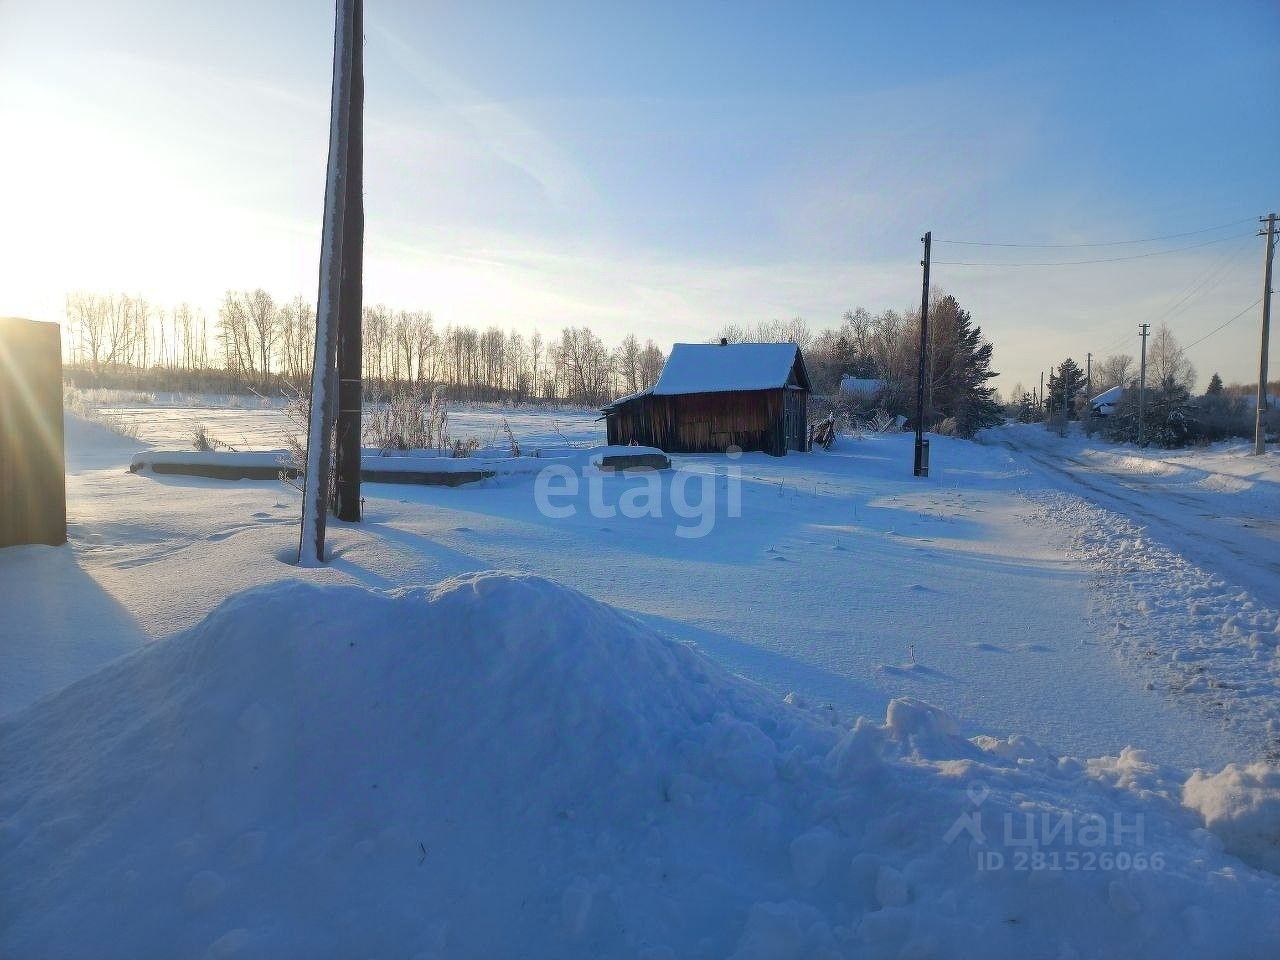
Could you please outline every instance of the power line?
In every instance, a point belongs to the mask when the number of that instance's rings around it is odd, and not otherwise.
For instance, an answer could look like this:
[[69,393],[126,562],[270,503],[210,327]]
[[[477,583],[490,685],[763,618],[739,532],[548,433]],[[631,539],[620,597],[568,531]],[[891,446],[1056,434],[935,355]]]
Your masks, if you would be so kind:
[[948,243],[957,245],[1012,248],[1079,248],[1130,245],[1186,237],[1215,231],[1247,222],[1252,222],[1254,218],[1244,218],[1231,222],[1189,231],[1139,239],[1064,243],[1020,242],[1001,242],[966,240],[935,239],[934,243]]
[[[1150,322],[1154,324],[1174,315],[1182,309],[1193,299],[1209,291],[1220,282],[1242,247],[1232,247],[1227,250],[1225,256],[1210,266],[1188,289],[1182,297],[1161,313],[1152,318]],[[1130,334],[1122,333],[1103,348],[1103,352],[1109,352],[1129,339]],[[1251,240],[1252,236],[1241,239]]]
[[1084,265],[1126,261],[1153,257],[1184,252],[1227,241],[1238,239],[1240,235],[1232,235],[1170,249],[1118,257],[1063,261],[1003,262],[996,261],[988,262],[960,261],[933,261],[938,265],[949,265],[987,267],[1036,267]]
[[[1259,299],[1228,320],[1200,338],[1183,347],[1184,350],[1188,350],[1197,345],[1203,342],[1249,311],[1260,303],[1262,298]],[[1118,340],[1114,341],[1105,348],[1103,352],[1109,352],[1129,337],[1129,334],[1123,334]]]
[[1242,316],[1262,302],[1262,297],[1259,298],[1235,315],[1211,331],[1195,341],[1185,346],[1184,349],[1189,350],[1215,334]]
[[1108,344],[1099,352],[1109,354],[1114,350],[1120,347],[1131,338],[1131,334],[1127,332],[1120,335]]
[[1234,258],[1242,251],[1243,245],[1239,248],[1229,248],[1223,259],[1216,264],[1189,290],[1187,294],[1153,321],[1157,322],[1178,313],[1190,300],[1207,292],[1219,283],[1225,275]]

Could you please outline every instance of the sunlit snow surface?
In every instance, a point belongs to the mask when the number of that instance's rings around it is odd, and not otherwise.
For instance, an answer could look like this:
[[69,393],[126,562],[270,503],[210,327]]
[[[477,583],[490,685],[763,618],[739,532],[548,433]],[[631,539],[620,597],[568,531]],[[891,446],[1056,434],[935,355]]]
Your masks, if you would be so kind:
[[[71,957],[187,930],[180,953],[258,956],[373,916],[408,956],[531,955],[770,956],[833,955],[1006,956],[1167,955],[1185,943],[1204,956],[1264,956],[1277,945],[1275,885],[1230,855],[1268,866],[1280,832],[1275,772],[1257,761],[1275,752],[1278,669],[1275,581],[1255,572],[1276,563],[1277,458],[1243,458],[1239,444],[1171,455],[1053,437],[1037,426],[994,430],[979,444],[934,437],[931,478],[910,477],[910,436],[843,437],[831,453],[680,457],[659,478],[660,517],[605,513],[652,478],[583,471],[567,518],[538,510],[535,475],[508,476],[454,489],[367,484],[365,523],[330,525],[334,559],[325,570],[297,569],[298,495],[280,484],[127,473],[137,443],[68,418],[69,546],[0,550],[0,738],[4,902],[23,904],[0,921],[1,944],[61,943]],[[1151,826],[1143,848],[1167,853],[1171,871],[976,875],[971,849],[938,840],[957,817],[981,807],[997,818],[1027,802],[1032,810],[1142,812]],[[507,663],[492,636],[438,623],[437,633],[485,654],[442,688],[425,651],[445,649],[395,625],[436,614],[379,593],[461,576],[448,601],[466,622],[508,623],[514,650],[567,650],[536,669]],[[645,701],[738,704],[665,722],[674,747],[639,755],[598,743],[640,798],[620,803],[612,780],[567,746],[609,713],[644,718],[650,708],[599,678],[606,673]],[[602,442],[594,414],[489,408],[455,413],[496,438],[505,415],[526,449]],[[426,829],[440,830],[449,797],[427,793],[454,778],[477,816],[434,868]],[[660,637],[695,646],[710,662],[647,673],[619,653],[617,642],[673,651]],[[308,663],[306,651],[338,630],[371,660],[352,678]],[[268,758],[280,790],[303,762],[334,793],[254,793],[253,758]],[[510,820],[540,874],[525,877],[482,839]],[[72,918],[119,919],[145,901],[149,918],[90,947]],[[492,778],[524,769],[528,753],[553,772],[535,783],[525,808]],[[395,817],[356,798],[366,773],[402,786]],[[250,448],[280,445],[256,424],[276,410],[223,411]],[[451,724],[506,731],[463,753],[432,736]],[[674,509],[715,500],[706,536],[677,535],[696,521]],[[352,714],[362,748],[321,757]],[[553,582],[466,579],[491,568],[531,571]],[[581,798],[548,828],[539,820],[562,795]],[[302,876],[308,891],[285,904],[270,893]],[[167,641],[231,599],[216,618],[168,649]],[[699,670],[723,693],[686,689]],[[637,619],[631,622],[554,584],[560,583]],[[180,447],[177,427],[143,437]],[[93,672],[138,647],[147,657]],[[723,668],[759,683],[750,689],[719,675]],[[546,686],[562,692],[553,711],[539,695]],[[569,622],[527,609],[570,610]],[[691,819],[662,820],[680,803]],[[740,483],[740,517],[727,508]]]
[[[1087,501],[1090,491],[1043,467],[1045,444],[1065,442],[1076,460],[1083,440],[1059,441],[1038,427],[1006,429],[978,444],[935,437],[933,477],[919,482],[910,476],[910,436],[844,437],[834,451],[775,458],[676,457],[683,471],[718,472],[711,531],[700,539],[675,535],[695,522],[675,515],[671,489],[679,481],[687,503],[698,505],[702,477],[664,471],[660,517],[593,516],[593,487],[582,477],[570,518],[552,519],[539,512],[533,475],[450,489],[366,484],[366,523],[331,526],[336,561],[325,571],[304,573],[278,559],[296,549],[299,499],[279,483],[131,475],[124,468],[140,444],[68,418],[70,548],[33,560],[45,547],[0,553],[0,600],[9,599],[0,675],[0,713],[13,710],[145,641],[192,625],[227,595],[257,584],[293,576],[380,586],[428,583],[459,573],[496,568],[533,570],[635,613],[669,635],[696,643],[726,665],[782,693],[794,689],[846,712],[880,715],[892,695],[922,695],[953,712],[974,732],[1020,731],[1078,755],[1114,754],[1130,743],[1187,768],[1262,757],[1273,747],[1276,665],[1276,601],[1238,587],[1215,567],[1236,559],[1209,537],[1150,528],[1136,540],[1128,528],[1148,521],[1116,512],[1126,501]],[[1181,456],[1249,485],[1243,492],[1202,491],[1213,509],[1178,509],[1178,523],[1231,524],[1217,539],[1255,533],[1257,561],[1276,564],[1280,467],[1216,449]],[[480,408],[455,412],[450,420],[495,437],[506,416],[526,450],[603,442],[592,412]],[[645,480],[608,475],[594,489],[606,511]],[[1091,456],[1148,462],[1166,455],[1094,444]],[[1149,482],[1150,472],[1106,474],[1099,469],[1084,478],[1092,485]],[[741,470],[741,517],[729,516],[727,470]],[[1140,501],[1148,513],[1161,509],[1159,487]],[[238,431],[250,436],[260,410],[250,409]],[[1211,649],[1215,653],[1199,672],[1190,658]],[[1207,586],[1193,598],[1180,592],[1197,582]],[[183,445],[176,432],[161,444]]]
[[[1085,763],[1057,756],[1024,737],[964,739],[952,718],[916,698],[893,699],[882,722],[842,719],[795,696],[786,703],[618,611],[540,577],[477,573],[431,587],[392,591],[288,580],[236,594],[193,629],[128,657],[0,725],[0,850],[1,952],[10,957],[244,956],[639,957],[839,957],[1266,956],[1280,944],[1280,877],[1245,865],[1271,862],[1259,830],[1276,830],[1280,791],[1261,765],[1191,782],[1183,805],[1181,775],[1137,751]],[[1240,802],[1252,790],[1265,807]]]
[[[210,437],[241,450],[259,450],[280,448],[293,429],[283,399],[254,396],[208,396],[170,393],[140,394],[123,391],[102,391],[101,407],[106,413],[136,422],[142,442],[168,448],[190,446],[194,427],[204,425]],[[502,442],[502,420],[506,418],[516,435],[532,447],[567,442],[604,442],[604,425],[597,410],[574,408],[548,410],[530,407],[504,408],[495,404],[450,409],[448,427],[451,436],[461,439],[475,436],[484,446]]]

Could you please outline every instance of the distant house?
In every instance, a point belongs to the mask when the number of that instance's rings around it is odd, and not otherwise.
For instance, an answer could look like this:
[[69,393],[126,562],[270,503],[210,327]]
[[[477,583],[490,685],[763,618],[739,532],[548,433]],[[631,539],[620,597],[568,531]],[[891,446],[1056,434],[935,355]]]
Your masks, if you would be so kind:
[[716,344],[675,344],[656,384],[650,389],[618,399],[604,408],[609,444],[635,444],[658,447],[667,452],[724,452],[731,446],[781,456],[789,450],[808,450],[807,425],[808,397],[812,387],[799,346],[792,343],[726,343]]
[[1112,415],[1124,392],[1124,387],[1117,385],[1092,398],[1089,403],[1094,415],[1106,417]]
[[860,378],[849,376],[842,376],[840,381],[839,390],[841,394],[858,397],[872,398],[887,386],[887,381],[882,379]]

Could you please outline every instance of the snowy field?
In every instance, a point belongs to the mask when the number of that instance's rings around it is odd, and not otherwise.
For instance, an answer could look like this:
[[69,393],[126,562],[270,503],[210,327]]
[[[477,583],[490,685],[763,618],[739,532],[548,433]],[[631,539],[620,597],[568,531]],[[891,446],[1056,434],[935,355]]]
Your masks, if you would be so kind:
[[[555,516],[534,476],[502,477],[457,489],[367,485],[365,523],[331,525],[335,559],[326,570],[296,569],[298,495],[277,483],[130,474],[124,468],[140,444],[68,419],[70,546],[1,551],[0,742],[0,854],[32,882],[2,881],[22,920],[0,925],[8,956],[50,937],[58,956],[90,956],[78,934],[148,904],[119,942],[139,951],[180,926],[180,956],[273,956],[289,943],[323,952],[332,928],[379,917],[378,935],[349,941],[379,956],[975,956],[1174,956],[1272,957],[1280,947],[1279,881],[1280,813],[1280,736],[1280,458],[1247,459],[1238,444],[1176,454],[1122,449],[1021,425],[990,431],[980,443],[934,438],[930,479],[911,478],[909,434],[843,438],[829,454],[674,457],[676,470],[646,477],[584,473],[552,486]],[[972,840],[942,840],[958,817],[1026,811],[1145,818],[1142,838],[1127,835],[1125,868],[974,872]],[[152,403],[143,441],[182,447],[192,418],[246,449],[276,446],[269,408],[228,409]],[[525,443],[603,442],[591,413],[477,410],[452,415],[454,433],[494,431],[504,415]],[[298,884],[271,912],[255,897]],[[44,874],[61,849],[75,850],[73,867]],[[41,767],[49,755],[74,773],[70,784]],[[660,508],[628,517],[643,492]],[[1045,849],[1071,853],[1059,832]]]
[[[167,448],[189,448],[196,425],[204,425],[210,437],[244,451],[279,449],[293,430],[282,399],[251,396],[208,396],[165,393],[141,394],[125,391],[97,391],[95,406],[106,414],[136,424],[139,437],[144,443]],[[527,407],[504,407],[494,404],[450,409],[449,431],[452,436],[463,439],[474,436],[485,446],[500,444],[503,418],[509,422],[516,437],[531,447],[577,442],[604,442],[604,426],[599,411],[571,408],[562,410]]]
[[[696,644],[734,670],[782,694],[794,690],[850,714],[881,715],[890,697],[922,696],[960,716],[974,734],[1016,730],[1078,755],[1114,754],[1131,743],[1187,768],[1267,755],[1278,737],[1275,647],[1280,576],[1261,577],[1245,597],[1229,552],[1197,530],[1159,539],[1145,516],[1132,516],[1046,468],[1054,444],[1066,443],[1071,461],[1094,458],[1088,484],[1169,483],[1178,497],[1191,495],[1179,470],[1233,478],[1229,492],[1198,486],[1202,510],[1169,505],[1168,516],[1213,512],[1236,535],[1257,531],[1251,553],[1261,567],[1280,568],[1280,469],[1220,449],[1181,457],[1180,468],[1155,451],[1083,454],[1080,439],[1059,440],[1039,427],[1009,426],[976,443],[934,438],[932,478],[920,484],[909,475],[910,435],[870,436],[805,456],[677,457],[685,501],[698,505],[705,474],[718,472],[707,535],[685,537],[701,522],[675,516],[668,476],[660,517],[594,517],[585,479],[568,518],[552,520],[538,512],[532,478],[501,478],[458,489],[366,485],[366,524],[334,527],[338,560],[328,577],[380,587],[421,584],[488,568],[535,571],[637,615],[665,634]],[[71,557],[33,562],[71,563],[119,608],[126,627],[97,631],[93,647],[111,655],[193,625],[226,597],[255,584],[303,575],[277,558],[296,543],[297,494],[277,483],[127,475],[122,469],[140,445],[75,422],[68,431]],[[604,440],[592,414],[480,408],[451,414],[450,422],[491,437],[506,416],[525,447]],[[2,671],[0,709],[10,710],[103,662],[91,655],[33,662],[29,669]],[[180,424],[210,409],[190,402],[165,408],[144,428],[160,447],[181,446]],[[259,409],[216,409],[229,434],[278,446]],[[727,467],[741,469],[741,517],[727,517]],[[606,510],[639,482],[610,477],[600,489]],[[48,610],[27,603],[32,638]],[[1145,509],[1158,512],[1161,498],[1151,495]]]

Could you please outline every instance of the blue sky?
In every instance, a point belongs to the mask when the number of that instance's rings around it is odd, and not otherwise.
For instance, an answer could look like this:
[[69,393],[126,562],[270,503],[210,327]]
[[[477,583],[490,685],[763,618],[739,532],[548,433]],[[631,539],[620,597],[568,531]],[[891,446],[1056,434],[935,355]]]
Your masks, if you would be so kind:
[[[523,328],[589,323],[610,340],[632,331],[660,342],[708,337],[720,324],[800,315],[819,327],[852,306],[907,308],[918,295],[918,237],[1069,243],[1156,236],[1241,220],[1279,206],[1280,4],[852,4],[393,3],[367,2],[367,300],[433,310],[438,320]],[[131,289],[165,302],[184,297],[212,311],[226,286],[265,286],[283,297],[316,288],[333,10],[326,3],[202,4],[6,0],[0,7],[0,126],[21,149],[0,151],[0,176],[15,184],[0,253],[11,275],[0,287],[0,311],[57,319],[68,288]],[[1176,241],[1098,250],[935,247],[937,260],[1070,260],[1210,244],[1168,256],[1052,269],[938,266],[934,280],[961,298],[993,340],[1005,388],[1068,356],[1136,348],[1136,324],[1158,318],[1203,279],[1197,293],[1168,317],[1174,332],[1189,343],[1261,296],[1261,246],[1248,223]],[[1194,349],[1199,369],[1244,381],[1256,368],[1257,308]]]

